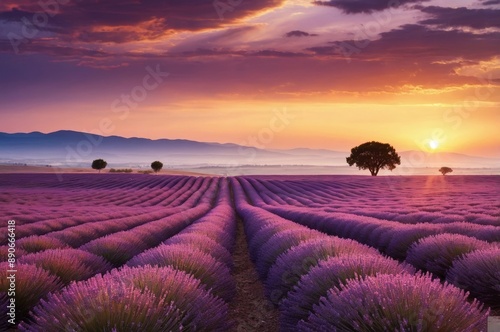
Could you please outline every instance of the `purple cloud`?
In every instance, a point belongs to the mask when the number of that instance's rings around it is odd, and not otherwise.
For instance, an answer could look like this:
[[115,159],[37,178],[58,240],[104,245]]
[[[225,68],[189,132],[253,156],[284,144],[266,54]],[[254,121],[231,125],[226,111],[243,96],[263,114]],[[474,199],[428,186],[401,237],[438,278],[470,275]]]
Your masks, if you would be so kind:
[[317,36],[317,34],[310,34],[310,33],[298,30],[293,30],[295,31],[291,31],[285,34],[286,37],[310,37]]
[[469,27],[477,29],[483,29],[491,27],[500,28],[500,9],[469,9],[464,7],[456,8],[449,8],[433,6],[429,7],[425,7],[421,9],[424,12],[429,14],[433,17],[420,22],[421,24],[436,25],[443,28],[448,27]]
[[382,11],[386,9],[392,8],[396,8],[409,3],[418,3],[423,2],[429,0],[399,0],[395,1],[381,0],[329,0],[327,1],[314,1],[314,4],[318,5],[335,7],[343,11],[344,13],[349,14],[370,13],[378,11]]

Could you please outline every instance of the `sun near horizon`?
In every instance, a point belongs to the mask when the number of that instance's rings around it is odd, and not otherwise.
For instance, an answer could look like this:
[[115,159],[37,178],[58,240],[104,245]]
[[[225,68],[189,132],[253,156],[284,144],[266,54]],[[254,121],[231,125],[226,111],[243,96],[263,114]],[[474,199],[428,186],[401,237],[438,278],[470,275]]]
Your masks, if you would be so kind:
[[373,140],[390,143],[399,150],[443,151],[490,157],[500,156],[498,128],[500,121],[500,27],[497,23],[500,4],[462,0],[451,5],[439,0],[422,1],[408,0],[389,7],[373,2],[279,0],[273,1],[232,2],[231,11],[208,5],[176,5],[167,1],[130,2],[114,6],[107,1],[93,3],[91,8],[82,2],[59,6],[57,13],[45,13],[47,18],[32,34],[27,34],[24,25],[43,14],[45,10],[36,2],[3,1],[0,5],[0,97],[2,101],[0,132],[18,132],[70,130],[128,137],[169,138],[259,146],[271,149],[312,148],[345,151],[364,142]]

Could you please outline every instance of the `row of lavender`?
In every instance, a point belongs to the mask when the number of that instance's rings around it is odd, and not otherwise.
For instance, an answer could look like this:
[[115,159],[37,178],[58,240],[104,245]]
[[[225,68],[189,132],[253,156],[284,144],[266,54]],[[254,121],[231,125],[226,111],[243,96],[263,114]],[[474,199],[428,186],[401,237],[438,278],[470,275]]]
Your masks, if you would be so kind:
[[[122,218],[144,213],[144,207],[157,207],[148,211],[157,212],[162,210],[166,206],[170,208],[181,206],[195,192],[199,190],[205,190],[209,179],[184,177],[164,177],[170,181],[162,180],[157,180],[156,186],[152,184],[145,191],[140,189],[134,190],[133,186],[144,186],[136,179],[132,182],[124,181],[130,185],[122,190],[118,189],[109,192],[108,179],[94,178],[88,181],[101,182],[101,188],[86,189],[85,183],[76,183],[74,189],[59,188],[49,190],[45,188],[6,188],[2,186],[9,198],[4,200],[9,204],[2,207],[2,212],[16,220],[18,227],[18,237],[23,237],[31,235],[40,235],[72,226],[89,222],[103,221],[115,218]],[[19,202],[16,198],[16,194],[28,200],[31,211],[23,211],[24,204]],[[143,201],[149,202],[147,206],[141,205]],[[1,239],[0,244],[4,243],[5,239]]]
[[254,204],[283,217],[328,234],[355,240],[375,248],[398,260],[405,260],[420,270],[428,272],[463,289],[495,310],[500,309],[500,290],[497,286],[500,282],[500,275],[497,270],[500,265],[500,227],[496,226],[463,223],[443,224],[432,224],[422,223],[409,225],[368,217],[342,213],[326,212],[303,208],[289,207],[283,208],[279,200],[273,203],[270,199],[265,199],[262,193],[269,197],[262,184],[251,180],[241,179],[242,184],[251,197]]
[[[143,186],[137,177],[132,181],[123,181],[129,184],[127,188],[123,188],[123,192],[116,192],[106,197],[99,198],[99,202],[94,201],[95,196],[99,196],[109,188],[108,178],[93,177],[86,182],[80,181],[70,190],[65,187],[53,189],[39,188],[32,188],[33,182],[41,186],[38,177],[29,182],[32,186],[15,188],[2,188],[10,195],[15,196],[15,192],[24,197],[30,197],[30,210],[19,217],[14,214],[9,213],[9,210],[21,210],[23,206],[16,201],[15,197],[8,200],[8,204],[2,206],[2,212],[16,220],[16,236],[19,240],[18,245],[21,251],[33,252],[44,248],[37,248],[47,242],[54,241],[53,248],[57,248],[61,245],[58,241],[70,243],[73,247],[77,247],[88,241],[107,234],[106,232],[116,232],[124,230],[178,213],[188,208],[194,207],[195,200],[190,199],[194,193],[206,191],[210,184],[210,179],[179,177],[173,177],[157,178],[157,185],[151,184],[150,190],[156,198],[160,198],[163,205],[156,205],[153,198],[138,190],[133,192],[133,186]],[[145,207],[138,205],[131,201],[146,196],[152,206]],[[115,204],[116,197],[123,201],[128,201],[130,205],[126,207]],[[102,188],[87,189],[89,183],[100,183]],[[6,236],[0,237],[0,244],[6,245]],[[6,247],[2,245],[0,252],[5,253]],[[87,201],[82,201],[80,197],[87,197]],[[48,237],[39,237],[47,233]]]
[[[233,290],[224,288],[220,280],[227,280],[230,285],[231,256],[227,250],[231,248],[234,235],[234,213],[229,203],[230,199],[227,184],[223,180],[186,178],[184,183],[195,182],[200,184],[178,192],[168,191],[180,205],[162,214],[151,214],[138,221],[133,217],[102,221],[90,221],[52,232],[24,237],[18,240],[18,271],[16,301],[18,310],[17,320],[24,320],[24,330],[36,331],[59,330],[46,320],[59,311],[63,316],[60,320],[72,326],[88,314],[84,309],[81,317],[73,313],[73,309],[79,300],[82,308],[89,306],[88,296],[98,294],[95,310],[87,322],[110,315],[114,315],[123,310],[121,297],[126,299],[123,305],[127,306],[128,321],[135,315],[135,309],[149,312],[147,305],[156,306],[161,303],[166,304],[161,316],[168,312],[182,318],[176,324],[200,324],[201,320],[193,323],[183,313],[189,306],[189,302],[205,291],[208,307],[219,308],[223,316],[227,311],[225,301],[229,301]],[[157,293],[157,303],[139,294],[129,287],[138,283],[147,286],[148,290],[140,290],[139,293],[155,291],[132,275],[158,275],[158,267],[132,272],[124,268],[124,275],[112,269],[119,267],[129,261],[129,265],[139,266],[137,260],[143,259],[141,255],[145,251],[154,256],[153,246],[158,248],[157,258],[164,254],[168,256],[163,263],[149,263],[158,266],[170,266],[170,272],[161,273],[165,278],[182,279],[186,281],[172,285],[191,293],[191,297],[178,293],[186,302],[171,312],[171,306]],[[3,277],[0,283],[0,300],[2,311],[6,308],[8,280]],[[211,210],[219,186],[220,189],[216,208]],[[113,307],[114,312],[102,312],[101,308]],[[143,305],[140,309],[128,301],[137,301]],[[34,316],[28,312],[39,303]],[[6,271],[7,263],[1,263],[1,268]],[[215,260],[211,255],[223,261],[227,266]],[[203,312],[214,313],[201,306]],[[2,319],[0,330],[6,327]],[[157,246],[165,241],[171,241],[164,245]],[[227,248],[222,247],[217,243],[224,243]],[[63,204],[68,207],[70,199]],[[194,311],[190,317],[198,316]],[[163,284],[163,279],[155,280]],[[221,318],[217,324],[226,320]],[[130,195],[134,196],[132,192],[122,196]],[[140,326],[134,330],[143,330]],[[122,276],[124,280],[118,285]],[[116,315],[117,319],[124,316]],[[82,327],[76,330],[86,330]],[[175,235],[182,231],[182,235]]]
[[[73,281],[84,280],[92,276],[111,270],[113,266],[112,262],[105,260],[107,251],[111,255],[125,255],[134,256],[124,246],[118,251],[113,251],[113,248],[119,248],[123,241],[119,236],[109,234],[128,228],[132,228],[126,232],[119,232],[120,235],[130,234],[132,238],[143,235],[145,241],[146,232],[167,238],[176,233],[190,222],[209,209],[209,202],[205,201],[204,204],[187,211],[191,218],[186,220],[187,214],[171,214],[170,217],[154,220],[155,215],[145,217],[137,222],[133,218],[96,222],[90,222],[45,235],[22,238],[17,241],[16,257],[18,258],[18,268],[19,276],[17,281],[18,285],[16,295],[17,307],[20,312],[17,317],[21,319],[27,316],[29,311],[37,301],[49,292],[60,289]],[[101,256],[92,253],[88,250],[72,249],[88,241],[91,249],[100,250]],[[197,204],[202,192],[198,195],[192,196],[184,208],[188,208]],[[5,292],[8,287],[6,280],[2,279],[0,291]],[[133,251],[135,243],[131,242],[129,246]],[[71,201],[65,201],[67,208]],[[209,200],[211,196],[207,195],[205,200]],[[154,224],[148,224],[152,219]],[[31,277],[36,281],[30,282]],[[142,226],[133,227],[138,224]],[[161,229],[159,234],[157,229]]]
[[[217,184],[214,179],[190,178],[193,180],[192,184],[196,182],[200,184],[196,186],[190,185],[185,188],[178,188],[174,186],[166,191],[170,198],[171,206],[162,208],[156,207],[152,209],[137,208],[135,214],[123,216],[122,207],[116,207],[107,201],[101,202],[101,206],[86,207],[88,212],[105,205],[108,211],[98,217],[91,215],[87,217],[84,213],[72,217],[60,218],[35,222],[24,223],[16,227],[17,249],[17,257],[27,253],[32,253],[48,249],[71,248],[77,248],[87,243],[110,234],[122,232],[142,226],[150,229],[152,220],[161,225],[167,223],[170,217],[180,213],[196,214],[207,210],[206,201],[204,206],[198,206],[198,202],[203,195],[208,192],[208,198]],[[79,204],[74,202],[74,197],[69,194],[66,199],[59,204],[66,210],[71,209]],[[7,255],[6,237],[0,241],[4,245],[0,247],[1,257],[4,261]],[[46,207],[43,202],[38,202],[38,215],[47,216]],[[131,196],[135,197],[135,193],[123,194],[122,199]]]
[[457,288],[432,279],[430,275],[416,274],[412,267],[381,255],[377,250],[355,241],[327,235],[318,231],[302,226],[248,203],[246,195],[252,200],[256,199],[257,193],[247,189],[246,179],[232,179],[237,211],[243,219],[251,256],[266,287],[267,296],[272,303],[278,306],[281,312],[281,330],[286,331],[379,331],[409,330],[424,331],[432,330],[475,331],[484,330],[488,313],[476,302],[468,303],[466,294]]
[[500,216],[500,206],[497,198],[500,194],[500,186],[498,177],[485,176],[463,177],[458,176],[446,178],[440,177],[389,177],[375,178],[337,176],[328,178],[318,177],[310,177],[303,179],[296,177],[281,177],[247,178],[255,186],[260,186],[263,200],[267,203],[279,202],[279,204],[318,210],[326,212],[339,212],[367,216],[409,224],[422,223],[451,223],[464,222],[476,224],[499,226]]
[[[73,283],[59,292],[49,294],[34,310],[32,320],[19,325],[21,331],[79,330],[85,331],[98,330],[163,331],[226,331],[231,327],[227,317],[228,305],[235,293],[235,283],[231,275],[232,259],[230,254],[234,242],[235,230],[235,220],[234,211],[231,205],[228,187],[224,180],[220,180],[220,191],[215,207],[207,214],[192,223],[177,234],[169,237],[159,245],[134,256],[122,267],[84,281]],[[135,252],[134,246],[132,242],[128,247],[121,248],[129,252]]]

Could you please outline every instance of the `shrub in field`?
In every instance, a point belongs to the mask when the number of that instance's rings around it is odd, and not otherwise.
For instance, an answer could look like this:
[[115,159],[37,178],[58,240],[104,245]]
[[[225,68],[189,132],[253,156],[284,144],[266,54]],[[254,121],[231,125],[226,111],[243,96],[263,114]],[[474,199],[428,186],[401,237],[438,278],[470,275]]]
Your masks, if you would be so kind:
[[391,238],[387,248],[386,253],[390,256],[396,259],[404,260],[410,247],[419,240],[426,237],[440,233],[439,231],[435,226],[431,225],[422,225],[420,226],[413,226],[403,227],[390,233]]
[[[8,260],[9,256],[8,257],[9,252],[9,248],[8,245],[2,245],[4,246],[0,246],[0,262],[5,262]],[[19,258],[26,253],[25,251],[19,248],[16,248],[15,250],[15,254],[16,258]]]
[[[15,285],[15,295],[16,317],[16,323],[27,318],[30,310],[44,297],[49,293],[60,289],[63,285],[58,277],[53,275],[41,268],[34,265],[22,264],[16,264]],[[0,278],[0,293],[7,294],[8,290],[10,287],[10,280],[7,278],[8,274],[4,277]],[[1,263],[0,266],[1,271],[5,271],[9,270],[8,263]],[[7,319],[5,315],[2,315],[1,321],[6,321]],[[3,304],[2,305],[2,309],[4,309]]]
[[33,264],[59,277],[63,283],[67,284],[73,281],[78,281],[87,279],[99,273],[104,273],[113,267],[101,257],[92,254],[82,250],[74,249],[51,249],[42,252],[30,254],[23,256],[19,259],[19,263]]
[[494,249],[480,250],[468,254],[461,258],[454,261],[452,266],[447,275],[447,280],[451,283],[469,292],[471,296],[478,299],[488,305],[494,310],[500,310],[500,248],[492,248]]
[[434,236],[430,236],[422,239],[413,245],[408,252],[406,261],[413,266],[426,272],[428,271],[441,278],[445,278],[448,270],[452,265],[455,259],[472,251],[492,248],[490,243],[462,235],[452,234],[441,234]]
[[183,322],[185,329],[213,331],[219,330],[227,326],[227,315],[228,307],[224,300],[213,295],[209,292],[205,290],[205,286],[199,280],[184,272],[168,267],[160,267],[145,266],[136,268],[125,267],[119,270],[114,270],[105,276],[106,281],[110,279],[119,282],[135,287],[143,291],[147,290],[166,303],[173,303],[183,318]]
[[17,240],[17,244],[18,248],[22,249],[28,253],[33,253],[49,249],[53,249],[70,248],[66,243],[58,239],[53,237],[43,236],[31,236]]
[[358,254],[350,255],[351,254],[332,257],[327,260],[321,262],[300,279],[299,283],[289,292],[287,297],[280,303],[281,319],[281,328],[285,331],[291,331],[296,329],[299,321],[306,320],[313,310],[313,306],[319,303],[320,299],[327,295],[328,291],[333,288],[338,288],[347,283],[348,279],[364,278],[378,274],[385,274],[396,275],[404,273],[412,274],[416,271],[408,265],[400,264],[395,260],[387,258],[381,255],[368,255]]
[[482,240],[493,243],[500,243],[500,227],[496,226],[486,225],[488,226],[484,226],[479,230],[466,235],[475,237],[481,240]]
[[300,278],[321,261],[328,259],[329,257],[348,254],[362,254],[379,256],[380,254],[376,249],[365,246],[355,241],[331,237],[307,240],[280,255],[269,271],[266,281],[266,295],[270,298],[273,303],[277,305],[282,298],[286,297],[288,292],[299,282]]
[[228,233],[222,228],[218,228],[216,227],[210,228],[205,225],[197,225],[195,224],[184,230],[181,234],[197,234],[197,235],[201,234],[210,238],[218,243],[227,249],[228,251],[231,250],[234,244],[234,237]]
[[232,266],[232,259],[231,255],[226,248],[222,246],[206,235],[200,234],[190,233],[192,234],[179,234],[171,238],[163,243],[167,245],[180,244],[191,246],[190,247],[198,249],[212,256],[219,261],[229,266]]
[[174,304],[164,301],[148,291],[144,291],[120,282],[113,282],[100,276],[84,282],[73,283],[59,293],[52,293],[33,310],[33,323],[21,323],[19,327],[21,331],[32,332],[61,331],[103,331],[107,332],[120,331],[138,332],[143,331],[181,331],[183,326],[183,317]]
[[93,161],[91,165],[92,168],[98,170],[99,172],[107,166],[107,162],[102,159],[97,159]]
[[293,229],[280,232],[272,236],[260,249],[256,262],[257,271],[262,279],[266,279],[269,270],[276,261],[279,256],[291,248],[298,245],[304,241],[316,238],[328,238],[324,234],[304,227],[300,229]]
[[112,168],[108,171],[111,173],[131,173],[134,171],[131,169],[116,169]]
[[151,163],[151,167],[155,173],[158,173],[163,167],[163,163],[159,161],[155,161]]
[[386,252],[388,246],[391,240],[391,235],[397,230],[399,225],[395,225],[389,222],[380,222],[378,223],[372,223],[373,227],[368,226],[366,227],[362,224],[352,228],[353,230],[360,229],[360,233],[354,239],[362,243],[366,244],[375,248],[382,252]]
[[201,281],[214,294],[224,299],[229,302],[236,292],[236,288],[234,280],[228,267],[211,256],[197,249],[184,245],[177,244],[175,245],[161,245],[145,252],[135,257],[127,263],[128,266],[133,267],[148,265],[166,267],[170,267],[190,274]]
[[467,332],[484,331],[486,327],[488,314],[478,302],[467,303],[467,296],[463,291],[448,284],[443,284],[427,275],[413,275],[402,274],[398,275],[380,275],[367,278],[363,280],[352,280],[339,289],[334,288],[329,291],[327,297],[322,298],[307,321],[301,321],[298,325],[298,331],[355,331],[359,332],[378,331],[416,331],[441,332],[458,331]]
[[115,235],[119,233],[117,233],[94,240],[80,247],[80,249],[102,257],[112,264],[115,267],[120,267],[137,254],[146,250],[149,246],[133,234],[122,232],[119,236]]
[[442,167],[438,170],[441,174],[442,172],[442,175],[446,175],[446,174],[454,172],[453,171],[453,169],[449,167]]
[[262,246],[274,235],[283,231],[295,229],[305,229],[300,225],[296,225],[288,223],[278,223],[276,224],[272,224],[266,225],[257,231],[253,234],[248,234],[247,231],[248,245],[250,255],[253,261],[256,261],[259,255],[259,251]]

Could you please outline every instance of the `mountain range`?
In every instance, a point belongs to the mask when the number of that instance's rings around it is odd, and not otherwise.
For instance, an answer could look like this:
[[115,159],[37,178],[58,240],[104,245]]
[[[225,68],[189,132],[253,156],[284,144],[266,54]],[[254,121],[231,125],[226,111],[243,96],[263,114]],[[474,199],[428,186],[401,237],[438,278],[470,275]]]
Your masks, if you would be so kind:
[[[261,149],[233,144],[224,144],[175,139],[166,139],[126,138],[118,136],[102,136],[80,132],[64,130],[46,134],[38,132],[24,133],[0,133],[0,163],[19,163],[35,165],[46,165],[76,167],[87,167],[93,159],[104,158],[111,167],[123,167],[146,166],[155,160],[159,160],[170,166],[221,166],[262,165],[300,165],[323,166],[347,166],[345,159],[350,152],[319,149],[300,148],[287,150]],[[418,151],[401,151],[402,165],[414,167],[439,167],[443,166],[471,168],[500,168],[500,159],[479,157],[461,154],[441,152],[429,153]]]

